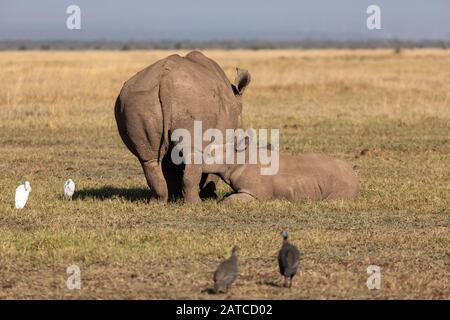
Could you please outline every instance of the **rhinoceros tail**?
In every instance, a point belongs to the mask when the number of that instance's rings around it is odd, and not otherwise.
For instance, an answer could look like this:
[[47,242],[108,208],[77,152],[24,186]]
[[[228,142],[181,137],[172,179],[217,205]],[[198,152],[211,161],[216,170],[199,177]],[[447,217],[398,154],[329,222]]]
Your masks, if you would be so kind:
[[[159,89],[159,96],[160,104],[162,109],[163,121],[163,132],[162,139],[160,147],[160,154],[165,155],[169,148],[170,142],[169,132],[172,128],[172,96],[175,91],[173,87],[174,85],[173,79],[170,75],[170,72],[175,69],[183,62],[183,58],[176,54],[173,54],[165,59],[163,67],[163,71],[160,76]],[[159,161],[162,161],[162,157],[159,157]]]
[[163,124],[163,133],[161,137],[161,141],[159,150],[158,161],[162,161],[163,156],[164,156],[169,148],[170,141],[169,134],[170,126],[171,122],[172,104],[171,96],[170,83],[166,77],[166,73],[168,71],[167,68],[163,74],[162,74],[160,83],[159,88],[159,98],[161,107]]

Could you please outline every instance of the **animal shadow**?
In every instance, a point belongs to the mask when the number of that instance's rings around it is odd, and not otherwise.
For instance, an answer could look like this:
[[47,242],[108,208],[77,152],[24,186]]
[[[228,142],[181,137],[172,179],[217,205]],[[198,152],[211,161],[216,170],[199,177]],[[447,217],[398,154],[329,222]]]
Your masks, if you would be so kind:
[[205,293],[210,295],[213,295],[217,294],[214,289],[215,288],[206,288],[200,292]]
[[76,191],[73,197],[74,200],[79,199],[83,200],[86,199],[91,199],[104,200],[118,197],[132,202],[136,201],[151,200],[152,196],[150,190],[147,188],[118,188],[110,186],[103,186],[105,187],[93,188],[89,188],[83,189]]
[[278,283],[274,281],[262,281],[258,283],[264,285],[265,285],[278,288],[282,288],[283,286]]

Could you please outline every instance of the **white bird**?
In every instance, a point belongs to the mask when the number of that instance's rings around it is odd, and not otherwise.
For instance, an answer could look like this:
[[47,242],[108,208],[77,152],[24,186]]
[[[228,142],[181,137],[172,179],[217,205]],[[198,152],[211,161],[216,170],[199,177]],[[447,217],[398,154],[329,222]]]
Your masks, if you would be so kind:
[[66,199],[72,200],[72,197],[74,193],[75,189],[75,184],[73,180],[71,179],[69,179],[65,182],[64,187],[64,192]]
[[24,183],[20,185],[16,188],[15,199],[15,208],[18,209],[23,209],[25,206],[27,202],[29,195],[30,191],[32,190],[29,182],[25,181]]

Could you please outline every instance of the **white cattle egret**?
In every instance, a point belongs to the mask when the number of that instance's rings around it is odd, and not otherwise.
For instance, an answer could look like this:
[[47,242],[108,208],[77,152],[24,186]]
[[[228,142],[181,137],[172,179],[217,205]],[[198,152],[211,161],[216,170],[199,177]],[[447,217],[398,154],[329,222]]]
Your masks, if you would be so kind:
[[25,206],[27,202],[30,193],[32,189],[31,188],[30,184],[27,180],[26,182],[20,185],[16,188],[15,199],[15,208],[19,209],[23,209]]
[[72,200],[72,197],[74,193],[75,189],[75,184],[73,180],[71,179],[69,179],[65,182],[64,187],[64,192],[66,199]]

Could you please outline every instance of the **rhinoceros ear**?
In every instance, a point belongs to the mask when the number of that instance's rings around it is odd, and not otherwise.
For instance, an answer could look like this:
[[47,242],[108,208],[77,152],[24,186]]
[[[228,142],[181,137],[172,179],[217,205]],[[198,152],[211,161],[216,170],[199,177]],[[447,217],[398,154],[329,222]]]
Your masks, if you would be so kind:
[[238,95],[242,95],[246,88],[249,84],[251,80],[251,78],[250,74],[247,70],[236,68],[237,74],[235,79],[235,83],[233,89],[235,94]]

